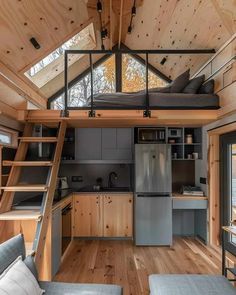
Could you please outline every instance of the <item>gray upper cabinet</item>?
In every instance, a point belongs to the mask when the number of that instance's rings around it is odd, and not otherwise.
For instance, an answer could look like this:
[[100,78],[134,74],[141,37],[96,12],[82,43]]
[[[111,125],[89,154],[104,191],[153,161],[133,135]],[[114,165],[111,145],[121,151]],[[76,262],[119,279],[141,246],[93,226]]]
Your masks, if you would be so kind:
[[78,128],[80,129],[76,129],[76,139],[75,156],[76,160],[101,160],[102,151],[101,149],[102,143],[101,139],[102,140],[101,136],[102,132],[101,128]]
[[132,160],[132,129],[130,128],[103,128],[102,131],[102,159],[105,160],[130,161]]
[[128,162],[132,161],[132,128],[80,128],[76,130],[76,160],[83,161],[89,161],[118,162]]

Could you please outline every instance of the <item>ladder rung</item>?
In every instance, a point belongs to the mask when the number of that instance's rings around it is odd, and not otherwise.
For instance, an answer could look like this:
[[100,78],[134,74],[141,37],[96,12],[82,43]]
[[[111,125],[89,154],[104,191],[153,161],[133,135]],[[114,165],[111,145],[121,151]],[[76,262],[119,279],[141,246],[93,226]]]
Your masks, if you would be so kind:
[[39,185],[35,184],[24,185],[22,184],[23,185],[10,186],[0,187],[0,189],[1,189],[7,192],[7,191],[10,192],[43,192],[47,191],[47,186],[38,184]]
[[40,221],[42,217],[42,216],[39,210],[14,210],[10,211],[3,213],[0,214],[0,220],[33,220]]
[[53,143],[58,141],[57,137],[19,137],[17,138],[21,140],[21,142],[32,143],[42,143],[40,142],[45,143],[43,142],[49,143]]
[[33,166],[40,166],[38,167],[45,166],[52,166],[53,164],[53,162],[51,161],[3,161],[3,166],[22,166],[26,167]]

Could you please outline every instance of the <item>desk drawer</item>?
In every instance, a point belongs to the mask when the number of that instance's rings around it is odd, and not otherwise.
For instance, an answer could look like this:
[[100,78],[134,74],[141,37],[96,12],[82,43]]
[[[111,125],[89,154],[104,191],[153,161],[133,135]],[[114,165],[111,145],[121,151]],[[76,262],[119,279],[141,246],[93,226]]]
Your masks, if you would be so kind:
[[177,199],[173,199],[173,209],[207,209],[207,200],[188,200],[184,199],[184,200]]

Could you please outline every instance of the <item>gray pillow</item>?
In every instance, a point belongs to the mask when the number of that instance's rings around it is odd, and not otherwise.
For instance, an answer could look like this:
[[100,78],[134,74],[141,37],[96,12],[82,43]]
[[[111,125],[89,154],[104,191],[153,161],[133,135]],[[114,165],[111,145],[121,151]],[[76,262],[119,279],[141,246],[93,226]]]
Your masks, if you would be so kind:
[[183,89],[183,93],[185,93],[194,94],[198,92],[198,91],[205,79],[205,75],[200,75],[202,76],[199,76],[190,80],[186,87]]
[[215,83],[214,79],[212,79],[206,82],[207,83],[202,84],[199,90],[198,89],[198,93],[203,94],[214,94],[214,87]]
[[12,238],[1,244],[0,245],[0,274],[14,261],[15,261],[17,257],[21,256],[23,261],[25,258],[25,247],[24,238],[22,234],[20,234]]
[[186,87],[189,82],[190,73],[190,69],[189,69],[183,73],[176,78],[170,85],[171,87],[171,91],[169,92],[174,93],[181,93],[184,88]]
[[[151,88],[149,89],[148,90],[149,93],[170,93],[171,87],[169,84],[168,86],[162,87]],[[143,90],[136,92],[140,94],[144,94],[146,93],[146,89],[144,90]],[[132,91],[131,93],[133,94]]]
[[29,269],[34,276],[37,281],[38,281],[38,274],[34,260],[35,259],[31,256],[33,255],[28,255],[23,262],[25,263],[25,264]]

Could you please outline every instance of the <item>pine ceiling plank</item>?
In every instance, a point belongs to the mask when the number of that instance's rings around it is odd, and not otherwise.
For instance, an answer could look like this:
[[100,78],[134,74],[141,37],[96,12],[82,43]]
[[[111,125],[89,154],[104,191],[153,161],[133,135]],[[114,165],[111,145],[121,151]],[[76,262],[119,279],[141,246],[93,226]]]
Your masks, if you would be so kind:
[[37,92],[32,88],[23,80],[15,73],[11,70],[4,64],[0,61],[0,80],[27,100],[39,107],[42,108],[46,108],[46,98],[42,95]]
[[[88,16],[86,4],[84,1],[65,0],[40,0],[42,1],[34,0],[14,1],[0,0],[1,9],[0,11],[1,31],[0,60],[4,60],[6,64],[11,66],[18,72],[32,65],[52,51],[73,35],[80,31],[83,27],[85,22],[88,21]],[[36,50],[29,41],[30,37],[35,37],[41,46],[40,50]]]

